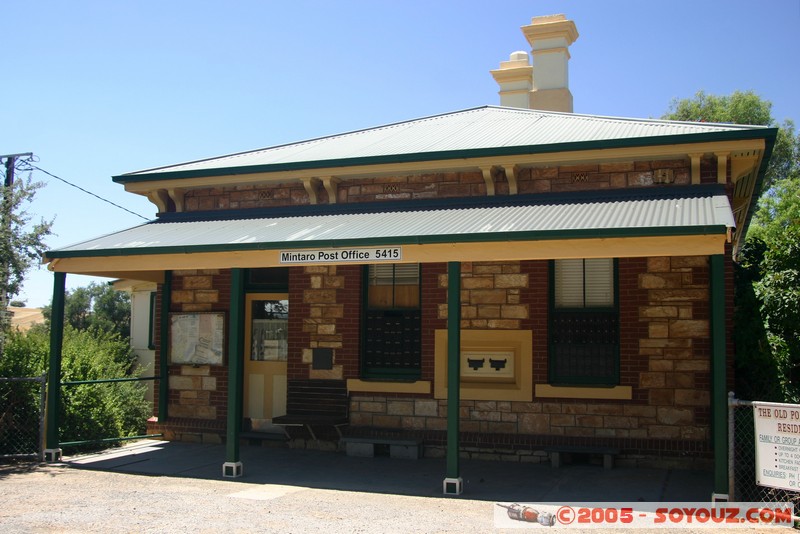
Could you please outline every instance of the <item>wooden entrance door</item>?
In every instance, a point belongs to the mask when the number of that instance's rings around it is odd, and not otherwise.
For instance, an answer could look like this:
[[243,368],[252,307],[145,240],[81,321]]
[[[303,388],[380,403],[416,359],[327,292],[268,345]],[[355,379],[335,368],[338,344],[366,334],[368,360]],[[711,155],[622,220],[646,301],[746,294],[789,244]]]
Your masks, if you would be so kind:
[[248,293],[246,297],[244,387],[244,416],[251,419],[253,429],[258,430],[269,426],[272,418],[286,414],[287,359],[288,351],[288,322],[289,304],[288,295],[284,293]]

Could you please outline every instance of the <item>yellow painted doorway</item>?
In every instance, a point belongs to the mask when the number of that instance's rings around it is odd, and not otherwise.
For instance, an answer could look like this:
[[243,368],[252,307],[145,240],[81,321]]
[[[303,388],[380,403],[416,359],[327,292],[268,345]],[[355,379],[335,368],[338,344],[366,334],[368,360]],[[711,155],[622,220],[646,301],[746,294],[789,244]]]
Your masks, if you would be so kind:
[[244,396],[243,403],[244,417],[251,419],[252,430],[265,430],[270,427],[272,418],[286,414],[286,407],[289,299],[286,293],[247,293],[246,299],[245,335]]

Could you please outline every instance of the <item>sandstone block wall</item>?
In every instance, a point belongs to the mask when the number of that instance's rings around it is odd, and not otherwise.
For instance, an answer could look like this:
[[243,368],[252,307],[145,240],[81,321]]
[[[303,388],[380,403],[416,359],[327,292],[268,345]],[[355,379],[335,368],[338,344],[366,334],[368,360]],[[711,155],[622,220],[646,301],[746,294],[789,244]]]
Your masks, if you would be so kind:
[[[169,365],[169,386],[168,409],[169,423],[149,424],[149,430],[164,433],[167,439],[213,443],[219,443],[225,428],[227,408],[228,384],[227,365],[211,366]],[[230,304],[230,270],[183,270],[172,272],[171,312],[195,312],[228,311]],[[157,324],[160,320],[160,301],[164,287],[160,286],[156,318]],[[158,327],[156,333],[156,345],[160,347],[161,337]],[[160,352],[156,350],[156,370],[160,365]],[[154,407],[158,407],[158,387],[155,391]]]
[[[290,303],[288,379],[342,379],[358,377],[358,352],[360,344],[361,284],[361,266],[307,266],[290,268]],[[312,351],[316,348],[328,348],[333,350],[333,370],[312,370]]]

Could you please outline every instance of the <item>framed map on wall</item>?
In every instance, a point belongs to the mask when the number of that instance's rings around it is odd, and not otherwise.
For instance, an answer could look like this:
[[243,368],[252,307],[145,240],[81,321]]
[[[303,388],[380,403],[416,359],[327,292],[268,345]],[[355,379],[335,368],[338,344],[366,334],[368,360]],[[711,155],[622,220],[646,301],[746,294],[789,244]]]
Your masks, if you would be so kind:
[[197,365],[223,365],[224,361],[225,331],[225,312],[199,312],[197,313],[170,313],[169,344],[170,364]]

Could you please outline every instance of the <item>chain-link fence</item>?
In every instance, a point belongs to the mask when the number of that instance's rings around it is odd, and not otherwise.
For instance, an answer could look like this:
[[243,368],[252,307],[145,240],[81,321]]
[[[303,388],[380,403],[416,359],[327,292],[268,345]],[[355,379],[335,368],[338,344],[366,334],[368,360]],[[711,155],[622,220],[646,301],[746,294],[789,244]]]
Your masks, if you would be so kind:
[[756,485],[756,440],[754,424],[754,410],[752,402],[736,399],[731,392],[729,396],[728,408],[729,416],[729,484],[730,498],[738,502],[792,502],[794,506],[794,516],[800,515],[800,492]]
[[0,459],[19,457],[34,457],[41,460],[44,425],[44,412],[46,376],[37,377],[24,377],[16,378],[0,377]]

